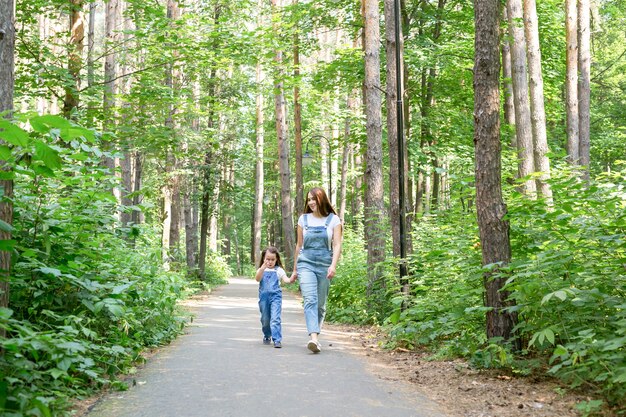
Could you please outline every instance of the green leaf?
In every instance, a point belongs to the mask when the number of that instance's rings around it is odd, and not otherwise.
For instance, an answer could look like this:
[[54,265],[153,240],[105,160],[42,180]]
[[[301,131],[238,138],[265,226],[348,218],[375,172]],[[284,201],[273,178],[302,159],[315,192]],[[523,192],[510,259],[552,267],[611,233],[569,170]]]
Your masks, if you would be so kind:
[[15,230],[13,226],[4,221],[0,219],[0,230],[6,232],[12,232]]
[[5,160],[3,161],[9,160],[12,156],[12,152],[11,148],[5,145],[1,145],[0,148],[0,160]]
[[3,239],[5,240],[0,240],[0,251],[12,251],[17,243],[17,241],[16,240],[8,239]]
[[24,147],[28,146],[30,139],[28,133],[19,127],[4,119],[0,119],[0,139],[17,146]]
[[53,268],[43,267],[39,269],[39,271],[45,274],[50,274],[56,276],[54,277],[58,277],[62,275],[61,271],[57,269]]
[[32,128],[36,131],[42,133],[49,133],[53,129],[70,129],[72,126],[70,122],[66,119],[60,116],[52,115],[44,115],[42,116],[36,116],[28,120]]
[[35,141],[35,147],[36,151],[34,157],[39,160],[43,161],[46,166],[51,169],[57,169],[61,167],[61,159],[58,152],[46,144],[41,141]]
[[64,371],[57,368],[54,368],[49,371],[50,375],[51,374],[54,379],[58,379],[61,375],[67,374],[68,373]]

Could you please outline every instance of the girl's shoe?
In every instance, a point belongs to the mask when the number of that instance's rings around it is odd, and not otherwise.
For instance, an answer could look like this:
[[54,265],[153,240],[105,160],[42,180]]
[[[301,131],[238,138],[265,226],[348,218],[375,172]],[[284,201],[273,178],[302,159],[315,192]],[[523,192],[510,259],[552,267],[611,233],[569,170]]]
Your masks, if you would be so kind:
[[315,353],[319,353],[321,350],[321,346],[319,343],[312,340],[310,340],[307,345],[307,347],[311,352]]
[[275,341],[274,344],[274,348],[281,348],[282,346],[281,342],[279,341]]

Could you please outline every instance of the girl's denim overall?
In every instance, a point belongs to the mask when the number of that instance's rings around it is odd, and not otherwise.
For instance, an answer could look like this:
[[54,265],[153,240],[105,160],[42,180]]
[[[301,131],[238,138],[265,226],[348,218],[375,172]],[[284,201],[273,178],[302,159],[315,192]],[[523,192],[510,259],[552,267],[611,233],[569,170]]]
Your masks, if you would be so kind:
[[282,292],[278,275],[276,270],[266,270],[259,284],[259,305],[261,316],[262,331],[266,340],[272,338],[275,343],[282,341],[281,326]]
[[304,302],[304,313],[308,333],[319,333],[325,316],[326,308],[326,302],[329,291],[330,281],[327,277],[328,268],[332,262],[332,255],[327,230],[333,215],[332,212],[327,218],[324,226],[308,227],[308,215],[304,214],[304,228],[306,232],[304,235],[303,246],[297,260],[297,271],[300,283],[300,287]]

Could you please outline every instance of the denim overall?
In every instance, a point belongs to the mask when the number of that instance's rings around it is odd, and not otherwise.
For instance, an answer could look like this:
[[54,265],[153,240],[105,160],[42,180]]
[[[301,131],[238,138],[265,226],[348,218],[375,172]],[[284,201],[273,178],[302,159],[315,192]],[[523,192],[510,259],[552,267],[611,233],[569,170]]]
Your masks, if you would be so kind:
[[301,292],[304,300],[304,313],[308,333],[319,333],[326,313],[326,302],[329,291],[330,281],[327,277],[328,268],[332,262],[332,252],[328,235],[328,230],[333,214],[330,213],[324,225],[314,227],[308,226],[308,214],[304,214],[304,227],[305,231],[303,245],[297,260],[297,269]]
[[259,284],[259,305],[261,316],[262,331],[265,339],[272,338],[275,343],[282,341],[281,325],[282,292],[277,272],[274,268],[273,270],[265,270],[263,276]]

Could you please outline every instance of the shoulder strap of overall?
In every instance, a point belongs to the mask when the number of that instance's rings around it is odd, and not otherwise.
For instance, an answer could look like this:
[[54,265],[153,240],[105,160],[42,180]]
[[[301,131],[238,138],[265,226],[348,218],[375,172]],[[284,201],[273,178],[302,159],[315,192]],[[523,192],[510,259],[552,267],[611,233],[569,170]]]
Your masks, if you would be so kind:
[[[328,250],[332,250],[332,238],[331,240],[332,230],[331,233],[327,233],[327,240]],[[326,221],[324,226],[326,230],[327,230],[329,226],[333,216],[333,215],[332,211],[327,217]]]
[[307,229],[308,227],[308,214],[304,214],[303,217],[304,228]]

